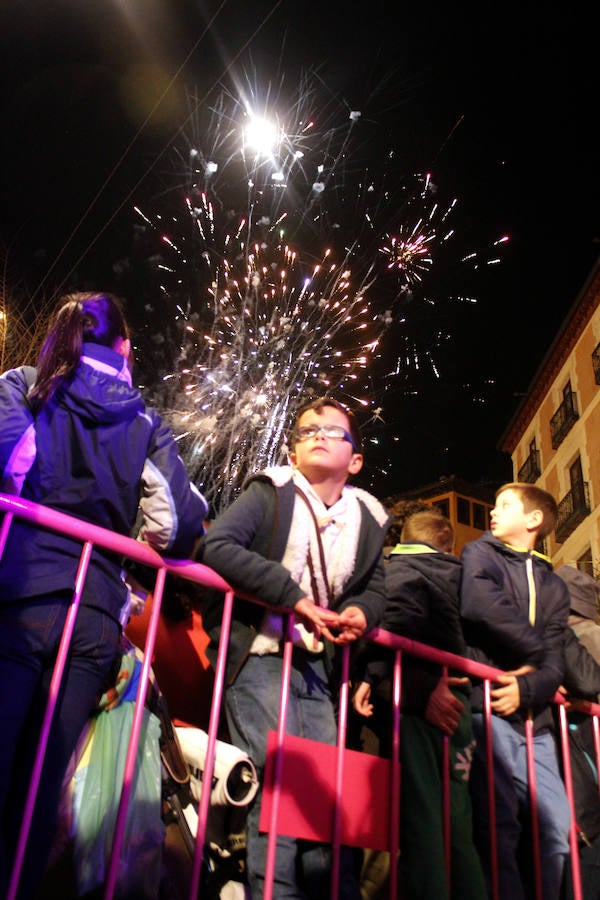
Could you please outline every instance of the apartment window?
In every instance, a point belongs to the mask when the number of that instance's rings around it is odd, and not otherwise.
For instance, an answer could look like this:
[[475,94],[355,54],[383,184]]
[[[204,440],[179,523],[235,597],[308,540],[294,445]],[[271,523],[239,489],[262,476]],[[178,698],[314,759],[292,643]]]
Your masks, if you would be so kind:
[[585,572],[594,578],[594,572],[593,559],[592,554],[591,547],[588,547],[584,553],[576,560],[577,568]]
[[536,439],[535,437],[530,441],[529,448],[529,454],[523,465],[518,472],[517,478],[517,482],[534,483],[541,474],[539,452],[536,446]]
[[593,368],[595,379],[596,384],[600,384],[600,342],[596,347],[592,354],[592,360]]
[[435,501],[434,505],[440,512],[443,515],[447,518],[450,518],[450,513],[449,498],[444,498]]
[[457,520],[460,524],[471,525],[470,506],[470,502],[465,498],[457,497]]
[[473,502],[473,527],[483,531],[487,530],[488,524],[488,516],[486,507],[482,504]]
[[560,543],[564,542],[568,537],[590,513],[589,488],[587,483],[583,479],[583,472],[581,458],[577,457],[569,467],[569,477],[571,488],[558,504],[558,519],[556,529],[556,540]]
[[571,429],[579,417],[576,394],[572,390],[571,383],[569,380],[563,389],[563,400],[553,415],[550,424],[552,444],[552,449],[557,449]]
[[572,493],[573,493],[574,506],[581,507],[584,503],[585,491],[581,458],[578,456],[569,468],[569,475]]

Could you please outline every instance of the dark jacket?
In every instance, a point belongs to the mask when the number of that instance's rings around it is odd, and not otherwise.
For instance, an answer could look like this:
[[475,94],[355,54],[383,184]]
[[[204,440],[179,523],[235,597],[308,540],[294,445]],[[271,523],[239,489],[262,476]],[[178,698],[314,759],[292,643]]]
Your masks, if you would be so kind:
[[[291,479],[277,487],[266,473],[251,477],[237,500],[211,524],[200,545],[197,558],[220,574],[233,588],[271,604],[291,608],[306,594],[282,564],[292,520],[295,497],[294,484]],[[384,609],[384,579],[382,550],[388,518],[381,506],[382,518],[379,522],[358,495],[362,514],[361,529],[354,570],[341,595],[335,600],[334,609],[341,611],[349,606],[358,606],[366,616],[368,630],[379,624]],[[244,662],[263,618],[264,608],[252,603],[236,599],[234,609],[227,664],[228,680],[232,680]],[[214,658],[218,644],[224,595],[216,592],[207,594],[202,605],[203,624],[211,638],[209,653]],[[325,641],[328,651],[334,646]]]
[[[462,631],[459,608],[459,593],[461,573],[461,560],[450,554],[441,552],[426,544],[398,543],[390,553],[385,568],[386,592],[386,605],[381,627],[389,631],[458,655],[467,656],[467,650]],[[423,714],[430,694],[438,682],[441,674],[438,666],[408,654],[403,657],[403,687],[402,706],[404,711]],[[365,680],[374,685],[392,674],[393,655],[385,648],[369,644],[357,659],[357,680]]]
[[598,704],[600,696],[600,666],[596,658],[577,634],[576,630],[570,626],[565,630],[565,670],[563,683],[569,693],[576,697],[586,699]]
[[[600,833],[600,801],[598,791],[598,777],[596,767],[596,756],[592,717],[586,714],[570,710],[568,719],[571,771],[574,797],[577,832],[581,843],[588,846]],[[600,692],[600,665],[576,635],[575,631],[570,627],[566,629],[565,642],[565,667],[564,684],[570,694],[597,703]]]
[[[536,732],[552,726],[552,716],[548,704],[562,681],[564,673],[564,638],[569,608],[568,592],[563,581],[553,573],[550,562],[539,553],[512,548],[487,532],[481,538],[464,546],[462,557],[461,610],[465,637],[471,658],[504,670],[513,670],[525,665],[532,665],[536,671],[518,677],[521,707],[509,720],[520,731],[529,708],[534,713]],[[533,575],[536,598],[536,612],[534,625],[529,622],[530,596],[527,571],[529,567]],[[474,709],[481,710],[483,705],[483,690],[479,687],[474,689],[472,699]]]
[[565,583],[569,591],[570,603],[570,608],[572,612],[586,619],[595,620],[599,612],[600,584],[588,573],[573,566],[562,565],[554,571]]
[[[35,416],[27,400],[27,391],[36,378],[34,368],[15,369],[0,377],[0,486],[5,492],[18,493],[24,498],[127,536],[131,533],[140,505],[144,519],[140,534],[157,550],[166,555],[185,557],[192,553],[195,538],[202,534],[207,505],[202,495],[191,485],[170,430],[162,422],[158,414],[146,408],[139,392],[117,377],[81,362],[72,378]],[[56,533],[41,530],[15,518],[0,566],[0,603],[72,588],[82,544]],[[127,594],[121,576],[121,560],[104,551],[95,550],[82,601],[103,608],[116,619]],[[121,368],[122,358],[107,347],[85,343],[84,354],[107,366]]]

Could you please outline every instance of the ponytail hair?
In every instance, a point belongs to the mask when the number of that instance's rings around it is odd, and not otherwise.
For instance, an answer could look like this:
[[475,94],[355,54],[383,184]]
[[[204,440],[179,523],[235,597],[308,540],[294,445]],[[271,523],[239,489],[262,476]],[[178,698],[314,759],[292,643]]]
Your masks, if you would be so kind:
[[37,364],[37,379],[28,396],[34,408],[39,408],[49,402],[59,388],[72,377],[81,357],[84,340],[112,348],[119,337],[125,340],[129,338],[129,330],[119,302],[114,295],[106,293],[73,293],[65,296],[50,326],[39,353]]

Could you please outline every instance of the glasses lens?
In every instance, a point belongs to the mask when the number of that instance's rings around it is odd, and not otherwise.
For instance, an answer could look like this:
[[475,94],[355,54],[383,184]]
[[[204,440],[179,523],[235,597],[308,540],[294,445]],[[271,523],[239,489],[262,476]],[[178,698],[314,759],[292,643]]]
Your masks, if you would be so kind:
[[301,441],[306,440],[310,438],[315,436],[318,430],[316,426],[304,426],[297,428],[296,433],[297,439]]
[[341,440],[345,439],[353,443],[350,436],[343,427],[336,425],[310,425],[299,427],[296,432],[297,439],[301,441],[307,440],[315,436],[320,433],[324,434],[328,439]]

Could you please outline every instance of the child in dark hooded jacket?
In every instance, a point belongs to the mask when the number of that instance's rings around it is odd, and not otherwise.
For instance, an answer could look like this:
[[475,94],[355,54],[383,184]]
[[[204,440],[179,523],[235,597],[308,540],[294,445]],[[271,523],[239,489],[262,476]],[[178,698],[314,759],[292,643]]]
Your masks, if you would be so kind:
[[[553,729],[551,701],[565,674],[564,649],[569,603],[566,585],[552,570],[551,562],[535,549],[537,543],[554,529],[557,519],[557,504],[551,494],[533,484],[511,483],[498,488],[489,531],[464,547],[462,555],[461,611],[464,631],[473,658],[504,670],[492,687],[491,695],[495,798],[495,839],[497,850],[500,900],[519,900],[530,895],[531,864],[520,865],[521,835],[531,812],[528,785],[526,730],[531,725],[535,758],[537,810],[540,842],[542,893],[545,900],[559,897],[565,860],[569,851],[570,811],[558,764]],[[487,875],[491,878],[487,768],[482,685],[475,685],[472,693],[473,725],[477,742],[471,780],[477,840]]]

